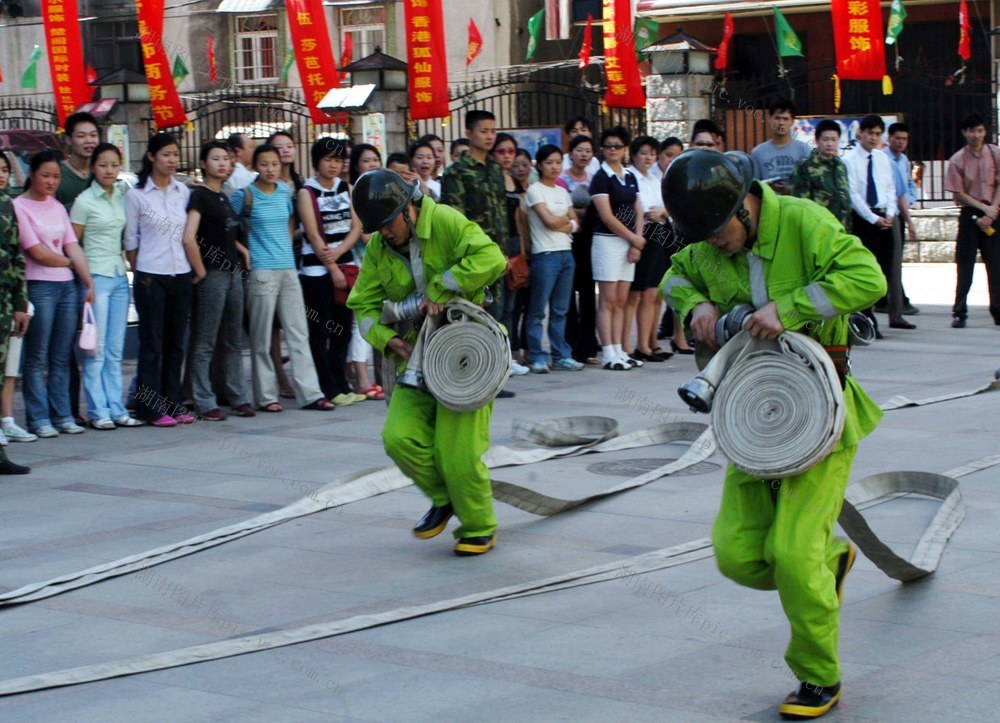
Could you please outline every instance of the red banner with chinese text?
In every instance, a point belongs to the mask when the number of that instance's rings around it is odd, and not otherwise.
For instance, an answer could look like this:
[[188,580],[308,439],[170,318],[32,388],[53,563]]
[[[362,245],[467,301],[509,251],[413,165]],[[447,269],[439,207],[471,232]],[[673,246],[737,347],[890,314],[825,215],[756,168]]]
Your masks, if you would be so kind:
[[138,27],[154,124],[158,130],[184,125],[188,120],[174,83],[163,39],[164,11],[165,0],[135,0],[138,16]]
[[831,8],[837,64],[837,74],[841,80],[880,80],[886,75],[883,29],[880,0],[831,0]]
[[335,63],[322,0],[287,0],[286,7],[295,58],[312,121],[317,125],[341,122],[347,118],[342,114],[328,115],[318,108],[318,104],[331,89],[339,87],[339,72]]
[[410,117],[414,120],[441,118],[450,116],[444,28],[441,0],[405,0],[405,27],[409,72],[409,87]]
[[645,108],[645,94],[640,75],[634,47],[634,34],[632,30],[631,5],[630,0],[603,0],[603,29],[607,86],[604,100],[606,107],[625,108]]
[[42,5],[43,21],[47,45],[49,66],[60,126],[64,124],[65,120],[80,104],[90,101],[93,93],[86,80],[77,7],[75,0],[43,0]]

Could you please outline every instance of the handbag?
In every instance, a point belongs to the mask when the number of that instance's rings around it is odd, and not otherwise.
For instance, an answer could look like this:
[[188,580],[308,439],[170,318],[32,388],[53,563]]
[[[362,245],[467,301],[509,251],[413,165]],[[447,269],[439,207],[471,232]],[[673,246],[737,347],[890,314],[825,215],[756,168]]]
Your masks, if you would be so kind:
[[360,269],[357,265],[340,265],[339,268],[344,275],[347,281],[347,287],[342,289],[334,287],[334,303],[339,306],[346,306],[348,297],[357,280]]
[[530,269],[526,255],[522,253],[509,258],[509,268],[505,278],[505,285],[506,289],[513,291],[523,288],[528,285],[530,277]]
[[92,306],[90,302],[85,302],[83,308],[83,322],[79,340],[79,346],[82,350],[93,353],[97,347],[98,331]]

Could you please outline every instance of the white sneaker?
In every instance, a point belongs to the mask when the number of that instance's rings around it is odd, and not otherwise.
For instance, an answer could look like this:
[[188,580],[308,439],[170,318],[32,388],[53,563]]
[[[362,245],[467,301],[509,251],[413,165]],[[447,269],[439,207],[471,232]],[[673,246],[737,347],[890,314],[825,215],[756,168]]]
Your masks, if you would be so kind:
[[518,376],[525,375],[530,373],[529,367],[523,365],[512,359],[511,362],[511,367],[510,376]]
[[46,424],[38,427],[33,430],[34,434],[41,438],[53,438],[59,436],[59,432],[55,427],[50,424]]
[[37,435],[31,433],[18,426],[16,423],[11,423],[2,426],[2,433],[7,440],[14,442],[33,442],[38,439]]
[[8,445],[8,441],[1,431],[0,433],[0,447],[5,447]]
[[70,434],[79,434],[85,432],[85,428],[72,421],[68,422],[58,423],[53,426],[61,433]]

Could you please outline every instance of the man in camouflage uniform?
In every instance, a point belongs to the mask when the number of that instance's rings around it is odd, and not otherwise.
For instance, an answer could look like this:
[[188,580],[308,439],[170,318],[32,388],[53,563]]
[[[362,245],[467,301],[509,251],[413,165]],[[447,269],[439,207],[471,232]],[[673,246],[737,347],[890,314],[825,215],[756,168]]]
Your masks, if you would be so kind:
[[[12,323],[16,322],[16,335],[23,336],[27,329],[30,318],[27,313],[28,306],[24,259],[20,246],[17,222],[11,198],[0,190],[0,388],[3,386],[8,347],[8,342]],[[0,475],[27,474],[31,471],[29,467],[15,464],[8,459],[5,448],[7,441],[0,432]],[[0,184],[1,190],[6,185],[6,178]],[[4,168],[0,164],[0,172]]]
[[789,180],[793,195],[809,199],[826,208],[842,223],[847,231],[851,230],[851,208],[850,190],[846,166],[839,158],[838,149],[841,133],[840,127],[837,122],[830,120],[822,120],[816,128],[816,139],[817,149],[797,165]]
[[[495,144],[496,134],[495,116],[488,111],[477,110],[468,112],[465,119],[466,135],[470,142],[470,150],[445,170],[442,179],[440,203],[454,207],[470,220],[477,224],[504,252],[509,234],[506,207],[506,190],[502,166],[488,155]],[[502,298],[504,288],[502,278],[489,287],[494,300],[486,306],[487,311],[498,321],[503,307]]]

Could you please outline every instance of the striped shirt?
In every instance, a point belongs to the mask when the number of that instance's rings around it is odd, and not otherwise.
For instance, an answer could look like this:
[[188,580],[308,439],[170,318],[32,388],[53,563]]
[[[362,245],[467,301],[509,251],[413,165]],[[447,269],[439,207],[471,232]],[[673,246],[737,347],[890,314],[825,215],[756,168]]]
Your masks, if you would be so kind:
[[295,262],[289,230],[289,222],[293,212],[292,196],[286,184],[278,183],[275,190],[270,194],[263,193],[253,184],[234,192],[230,201],[234,210],[238,215],[242,211],[245,192],[252,192],[252,210],[250,216],[249,249],[252,269],[272,270],[295,269]]

